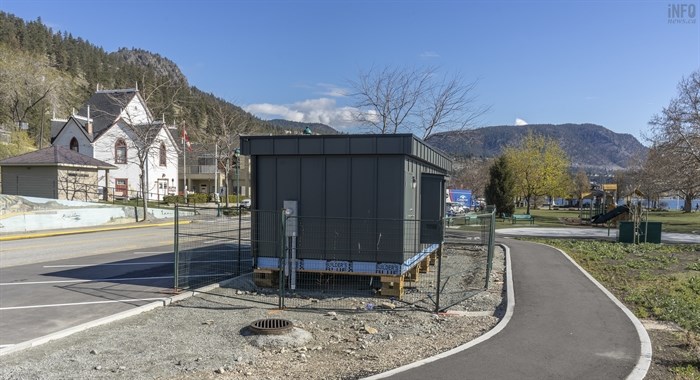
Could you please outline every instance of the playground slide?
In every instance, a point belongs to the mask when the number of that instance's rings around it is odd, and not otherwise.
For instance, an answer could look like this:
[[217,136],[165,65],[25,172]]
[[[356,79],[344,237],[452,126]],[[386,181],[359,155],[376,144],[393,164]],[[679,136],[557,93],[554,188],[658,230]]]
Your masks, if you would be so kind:
[[591,218],[591,224],[599,224],[604,223],[613,218],[624,213],[630,212],[628,206],[623,205],[617,207],[610,211],[606,213],[597,215]]

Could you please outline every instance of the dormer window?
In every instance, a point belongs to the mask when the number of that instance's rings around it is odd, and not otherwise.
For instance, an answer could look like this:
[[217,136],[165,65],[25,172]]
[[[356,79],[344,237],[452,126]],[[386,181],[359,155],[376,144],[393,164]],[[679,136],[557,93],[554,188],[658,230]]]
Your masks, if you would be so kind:
[[167,163],[167,153],[165,144],[162,141],[160,145],[159,156],[159,165],[165,167]]
[[120,164],[126,164],[127,162],[127,149],[126,142],[122,139],[118,139],[115,144],[115,163]]
[[74,137],[73,137],[70,142],[69,146],[70,150],[72,150],[78,152],[79,152],[79,145],[78,140]]

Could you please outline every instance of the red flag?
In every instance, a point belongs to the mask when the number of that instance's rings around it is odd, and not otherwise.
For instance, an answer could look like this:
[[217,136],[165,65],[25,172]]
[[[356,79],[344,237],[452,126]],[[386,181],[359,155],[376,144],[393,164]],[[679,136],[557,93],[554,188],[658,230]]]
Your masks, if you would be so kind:
[[188,151],[192,152],[192,149],[188,134],[187,133],[185,128],[183,126],[182,139],[183,147],[186,146]]

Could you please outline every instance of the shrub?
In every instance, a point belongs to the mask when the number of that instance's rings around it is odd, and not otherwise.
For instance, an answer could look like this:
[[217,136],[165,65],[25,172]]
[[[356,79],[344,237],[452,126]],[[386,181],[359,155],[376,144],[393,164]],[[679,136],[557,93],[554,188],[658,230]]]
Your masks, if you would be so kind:
[[163,196],[163,203],[171,204],[180,203],[180,204],[184,203],[184,196],[167,195],[169,196]]

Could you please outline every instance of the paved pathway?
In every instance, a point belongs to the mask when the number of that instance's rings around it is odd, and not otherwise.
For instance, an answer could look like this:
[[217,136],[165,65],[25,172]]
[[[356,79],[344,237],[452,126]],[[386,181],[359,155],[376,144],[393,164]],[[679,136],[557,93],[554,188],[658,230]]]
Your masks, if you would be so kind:
[[[608,231],[608,228],[576,227],[547,228],[529,227],[516,227],[514,228],[501,228],[496,230],[497,235],[504,236],[524,236],[547,237],[572,238],[592,238],[601,239],[609,238],[616,241],[618,229],[612,228]],[[671,243],[693,243],[700,244],[700,235],[696,234],[690,234],[662,232],[661,238],[662,242]]]
[[632,373],[644,373],[646,369],[634,369],[640,358],[641,347],[640,338],[635,325],[620,307],[616,304],[565,256],[553,248],[533,243],[505,239],[501,241],[510,247],[515,298],[515,305],[512,317],[503,330],[484,342],[453,355],[392,375],[390,379],[490,379],[625,379]]

